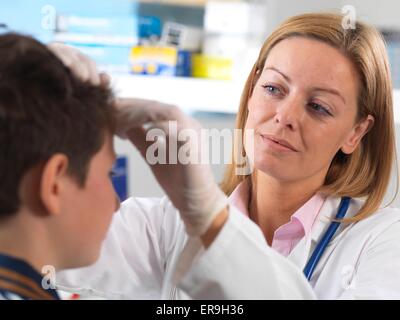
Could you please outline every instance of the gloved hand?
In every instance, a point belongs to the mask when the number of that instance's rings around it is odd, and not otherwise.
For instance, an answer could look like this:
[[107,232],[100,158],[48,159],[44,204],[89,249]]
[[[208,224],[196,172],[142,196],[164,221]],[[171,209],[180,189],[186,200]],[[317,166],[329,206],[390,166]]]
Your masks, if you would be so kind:
[[[177,164],[149,164],[156,178],[174,205],[179,211],[184,222],[188,235],[197,236],[205,233],[213,221],[215,216],[227,206],[227,197],[218,187],[208,164],[193,163],[186,164],[179,162],[178,152],[186,147],[185,151],[190,152],[193,158],[201,157],[200,148],[202,144],[199,138],[196,145],[196,138],[191,138],[189,142],[178,141],[175,153]],[[169,150],[170,143],[175,143],[180,135],[184,134],[189,129],[193,137],[200,138],[200,125],[193,119],[187,116],[177,107],[153,101],[138,99],[116,99],[115,103],[117,123],[116,134],[123,138],[129,138],[141,153],[143,157],[147,160],[146,154],[149,146],[153,144],[153,141],[146,141],[146,135],[152,129],[158,129],[165,132],[164,146],[165,150]],[[77,77],[94,85],[109,85],[111,79],[105,74],[99,74],[94,62],[74,48],[60,43],[52,43],[47,46]],[[176,132],[169,132],[168,120],[176,121],[177,128]]]
[[60,43],[56,42],[52,42],[46,47],[51,51],[62,61],[64,65],[68,67],[74,75],[80,79],[85,82],[89,82],[93,85],[99,85],[108,86],[110,83],[110,77],[105,73],[99,73],[96,66],[95,62],[85,55],[76,49],[70,46]]
[[[117,134],[121,137],[127,137],[138,149],[149,164],[154,175],[174,205],[178,209],[185,224],[187,233],[192,236],[200,236],[206,232],[217,214],[227,206],[227,197],[220,189],[215,181],[210,167],[205,160],[201,164],[204,141],[201,141],[201,127],[199,123],[185,114],[177,107],[153,101],[138,99],[116,99],[117,119]],[[160,147],[158,151],[165,152],[168,164],[156,163],[150,158],[155,155],[149,151],[149,146],[155,143]],[[146,141],[146,135],[156,133],[158,141]],[[174,145],[178,148],[172,148],[172,155],[169,149]],[[169,130],[175,126],[177,130]],[[193,159],[192,163],[186,163]]]

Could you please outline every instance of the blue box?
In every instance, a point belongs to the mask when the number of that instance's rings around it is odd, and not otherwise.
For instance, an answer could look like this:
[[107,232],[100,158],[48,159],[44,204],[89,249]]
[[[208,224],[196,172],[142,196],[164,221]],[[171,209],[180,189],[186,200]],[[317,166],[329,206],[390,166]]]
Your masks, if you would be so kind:
[[74,43],[94,45],[116,45],[133,46],[138,44],[140,38],[148,38],[152,36],[160,37],[161,31],[161,21],[157,17],[147,16],[134,17],[132,16],[98,16],[94,17],[90,16],[67,15],[59,17],[57,24],[57,31],[54,35],[55,40],[67,43]]
[[58,31],[72,33],[86,33],[94,35],[94,34],[128,36],[137,37],[139,32],[139,22],[137,17],[129,16],[92,16],[70,15],[63,15],[58,17],[57,28]]
[[179,49],[177,59],[176,74],[174,75],[179,76],[186,77],[190,77],[192,72],[192,52],[188,51],[180,50]]
[[119,197],[120,201],[123,201],[127,199],[128,195],[128,167],[127,165],[128,161],[126,156],[118,156],[114,165],[112,169],[113,172],[112,181],[114,188]]
[[11,30],[18,32],[26,33],[30,35],[37,36],[44,33],[53,32],[56,24],[56,16],[69,14],[98,16],[117,15],[137,15],[138,4],[130,0],[118,0],[114,1],[106,0],[84,0],[80,1],[60,0],[17,0],[9,1],[0,1],[0,23],[6,23]]
[[139,16],[139,37],[142,38],[149,38],[152,36],[161,37],[162,29],[161,21],[158,17],[152,16]]
[[100,69],[110,72],[124,72],[128,73],[130,68],[129,65],[129,56],[131,47],[125,46],[117,46],[95,45],[89,45],[70,43],[66,43],[74,47],[89,57],[96,62]]

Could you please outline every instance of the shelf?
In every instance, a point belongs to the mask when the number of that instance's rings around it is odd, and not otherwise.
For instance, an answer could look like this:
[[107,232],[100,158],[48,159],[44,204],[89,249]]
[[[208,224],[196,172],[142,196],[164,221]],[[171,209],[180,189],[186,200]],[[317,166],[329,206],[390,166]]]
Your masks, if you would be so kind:
[[139,2],[144,3],[151,3],[158,4],[171,5],[184,6],[199,7],[203,7],[206,5],[207,1],[208,0],[139,0]]
[[[211,0],[138,0],[138,2],[143,3],[151,3],[158,4],[171,5],[182,6],[199,7],[203,7]],[[220,0],[218,1],[233,2],[240,2],[243,0]]]
[[236,113],[238,109],[240,98],[245,81],[226,81],[195,78],[132,75],[112,74],[112,85],[117,95],[121,97],[132,97],[155,100],[173,104],[178,106],[187,112],[195,112],[199,111],[204,112]]

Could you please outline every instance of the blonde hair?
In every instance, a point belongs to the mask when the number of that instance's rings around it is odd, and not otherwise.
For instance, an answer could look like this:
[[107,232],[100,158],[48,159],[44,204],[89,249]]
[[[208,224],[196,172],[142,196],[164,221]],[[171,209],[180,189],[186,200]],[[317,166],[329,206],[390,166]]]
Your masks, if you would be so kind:
[[[396,155],[395,148],[392,91],[390,72],[384,40],[376,29],[364,23],[357,22],[354,29],[346,29],[342,27],[343,16],[335,13],[311,13],[293,17],[287,20],[274,31],[265,42],[246,82],[241,98],[236,124],[237,128],[244,129],[248,114],[247,103],[265,63],[267,57],[271,49],[279,42],[290,37],[297,36],[320,40],[341,51],[354,65],[358,72],[360,83],[357,122],[371,114],[375,119],[374,124],[370,131],[364,136],[356,150],[351,155],[346,155],[339,151],[335,156],[327,173],[324,184],[319,191],[327,195],[357,197],[366,197],[364,204],[356,216],[347,221],[359,221],[374,213],[379,207],[385,195],[389,182],[393,161]],[[221,186],[225,193],[230,194],[240,182],[248,176],[239,176],[235,174],[236,165],[234,156],[232,164],[228,165]],[[234,148],[238,146],[236,140]],[[245,155],[244,148],[241,153]],[[396,195],[398,186],[397,180]]]

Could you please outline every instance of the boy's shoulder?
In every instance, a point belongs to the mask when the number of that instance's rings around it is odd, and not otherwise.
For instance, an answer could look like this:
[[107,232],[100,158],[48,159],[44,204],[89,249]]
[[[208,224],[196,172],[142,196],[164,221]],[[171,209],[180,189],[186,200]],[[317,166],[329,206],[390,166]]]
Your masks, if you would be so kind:
[[17,294],[13,292],[0,290],[0,301],[3,300],[27,300],[24,297]]
[[59,298],[57,292],[53,289],[44,289],[42,285],[43,277],[30,265],[21,259],[0,253],[0,300],[58,300]]

